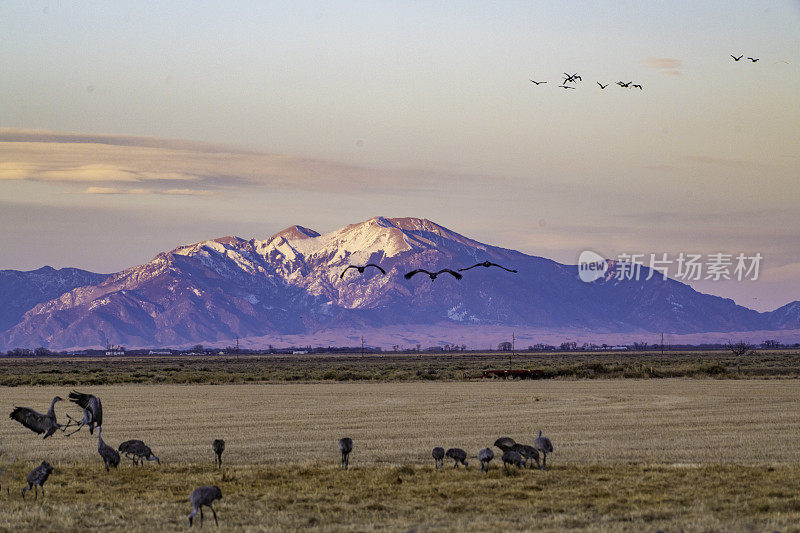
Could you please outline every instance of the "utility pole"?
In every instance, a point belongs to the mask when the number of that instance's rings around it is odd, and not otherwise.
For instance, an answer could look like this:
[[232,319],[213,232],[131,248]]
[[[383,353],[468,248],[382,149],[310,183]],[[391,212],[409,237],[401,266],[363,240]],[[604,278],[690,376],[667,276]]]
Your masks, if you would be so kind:
[[240,352],[239,345],[239,338],[237,335],[236,340],[236,353],[238,359],[238,357]]
[[663,358],[664,352],[664,334],[662,331],[661,336],[661,355]]
[[364,356],[364,338],[362,334],[361,339],[361,355]]

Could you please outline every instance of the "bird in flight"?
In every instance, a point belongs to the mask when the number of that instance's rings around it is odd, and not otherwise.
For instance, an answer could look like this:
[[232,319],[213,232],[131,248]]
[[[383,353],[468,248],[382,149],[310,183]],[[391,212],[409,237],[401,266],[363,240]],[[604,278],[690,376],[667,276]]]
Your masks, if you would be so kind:
[[537,86],[541,84],[545,84],[548,82],[544,81],[535,81],[531,79],[529,80]]
[[357,269],[359,273],[363,274],[366,268],[371,266],[376,268],[381,271],[382,275],[386,275],[386,271],[377,264],[370,263],[366,265],[362,266],[351,265],[347,266],[341,274],[339,279],[342,279],[345,273],[351,268]]
[[439,274],[448,273],[454,276],[459,281],[463,276],[457,272],[450,269],[443,269],[437,272],[431,272],[424,269],[417,269],[412,271],[405,274],[404,276],[407,280],[419,273],[425,273],[429,275],[431,281],[435,280]]
[[599,82],[595,82],[600,86],[601,89],[605,89],[608,85],[609,84],[604,85]]
[[756,58],[748,57],[747,59],[751,60],[754,63],[758,61],[759,61],[760,58]]
[[738,57],[731,55],[731,56],[734,60],[738,62],[743,56],[743,54]]
[[559,85],[559,87],[567,89],[575,89],[575,87],[566,85]]
[[622,83],[624,82],[618,81],[617,84],[621,87],[625,88],[629,88],[629,87],[632,82]]
[[509,269],[498,264],[488,261],[483,261],[485,262],[478,263],[469,267],[459,269],[459,272],[465,271],[477,267],[482,266],[486,268],[493,266],[498,267],[512,273],[517,273],[517,270],[513,269]]
[[642,86],[638,84],[634,84],[633,83],[632,88],[640,88],[638,89],[643,90]]

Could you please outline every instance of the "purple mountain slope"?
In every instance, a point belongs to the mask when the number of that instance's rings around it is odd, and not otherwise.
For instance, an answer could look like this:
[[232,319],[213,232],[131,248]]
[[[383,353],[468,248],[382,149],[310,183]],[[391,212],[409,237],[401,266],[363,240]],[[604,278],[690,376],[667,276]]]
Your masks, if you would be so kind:
[[[16,325],[0,335],[0,347],[43,345],[54,349],[103,345],[107,336],[113,343],[131,346],[182,345],[198,342],[225,342],[235,338],[306,334],[319,331],[389,327],[413,330],[415,326],[438,324],[476,327],[507,325],[536,328],[568,328],[612,332],[644,331],[682,333],[800,328],[798,310],[787,305],[780,319],[739,306],[730,300],[700,293],[675,280],[618,281],[610,277],[588,284],[578,280],[576,267],[506,249],[483,244],[424,219],[379,217],[323,235],[296,225],[262,241],[227,237],[180,247],[159,255],[148,263],[116,274],[95,285],[76,288],[29,310]],[[520,271],[516,275],[497,268],[477,267],[468,271],[460,281],[446,274],[432,281],[422,273],[407,281],[402,274],[414,269],[462,268],[488,260]],[[340,277],[347,264],[379,263],[388,273],[384,276],[375,268],[360,274],[353,268]]]
[[45,302],[77,287],[97,284],[107,278],[109,274],[98,274],[74,268],[64,268],[56,270],[48,265],[36,270],[30,271],[0,270],[0,327],[0,331],[4,331],[19,322],[24,313],[39,303]]

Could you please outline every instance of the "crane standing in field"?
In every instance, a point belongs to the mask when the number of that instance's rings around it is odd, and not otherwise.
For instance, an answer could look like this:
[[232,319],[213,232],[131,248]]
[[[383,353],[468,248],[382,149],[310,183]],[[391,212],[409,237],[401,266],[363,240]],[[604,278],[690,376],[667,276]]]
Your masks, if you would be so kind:
[[352,451],[353,447],[353,443],[352,439],[348,437],[344,437],[338,441],[338,447],[341,453],[341,463],[343,469],[347,470],[349,466],[349,455]]
[[[102,426],[102,405],[99,398],[90,394],[80,393],[76,391],[72,391],[69,395],[69,400],[79,406],[83,409],[83,418],[80,422],[67,415],[71,422],[70,423],[74,422],[78,425],[76,429],[70,433],[64,436],[69,436],[79,431],[83,426],[88,425],[90,434],[93,434],[94,428]],[[69,423],[66,427],[69,427]]]
[[221,456],[225,449],[225,441],[222,439],[215,439],[212,444],[212,449],[216,455],[215,460],[215,465],[220,469],[222,465],[222,461]]
[[52,401],[49,409],[46,414],[42,414],[28,407],[15,407],[8,417],[17,421],[30,430],[38,434],[44,433],[43,439],[50,437],[55,431],[60,429],[64,431],[64,427],[58,424],[54,410],[55,403],[64,400],[59,396],[55,396]]
[[466,460],[467,454],[463,449],[457,448],[451,448],[446,451],[445,455],[450,458],[454,460],[454,468],[458,468],[460,462],[462,464],[467,468],[469,463]]
[[543,470],[546,469],[546,460],[547,454],[553,452],[553,446],[549,438],[541,436],[543,431],[539,430],[539,436],[534,440],[533,447],[537,450],[543,454],[541,469]]
[[511,449],[516,443],[513,438],[507,437],[500,437],[495,441],[494,445],[500,449],[505,452]]
[[41,488],[44,496],[44,490],[43,486],[49,477],[53,470],[53,468],[48,461],[43,461],[40,465],[32,470],[26,477],[27,487],[23,487],[22,492],[23,499],[25,497],[25,493],[33,487],[35,491],[35,499],[38,499],[38,488]]
[[134,440],[136,439],[123,442],[119,445],[118,450],[124,454],[125,456],[133,461],[133,465],[143,465],[145,459],[149,461],[155,461],[160,465],[160,459],[152,453],[151,449],[140,440]]
[[98,452],[103,460],[107,473],[109,470],[109,466],[117,468],[120,462],[120,456],[118,452],[104,442],[101,435],[102,427],[98,427]]
[[478,458],[481,464],[481,470],[488,473],[489,467],[489,463],[493,460],[494,456],[494,452],[489,448],[483,448],[478,453]]
[[435,467],[437,470],[443,467],[443,460],[445,453],[444,447],[437,447],[439,446],[433,448],[432,455],[435,461]]
[[202,507],[207,506],[211,509],[215,520],[215,523],[218,527],[218,522],[216,513],[212,505],[215,500],[222,499],[222,493],[218,486],[202,486],[195,489],[190,496],[190,501],[193,507],[193,510],[189,516],[190,528],[193,524],[193,519],[199,510],[201,517],[200,525],[202,529],[203,521],[203,514]]

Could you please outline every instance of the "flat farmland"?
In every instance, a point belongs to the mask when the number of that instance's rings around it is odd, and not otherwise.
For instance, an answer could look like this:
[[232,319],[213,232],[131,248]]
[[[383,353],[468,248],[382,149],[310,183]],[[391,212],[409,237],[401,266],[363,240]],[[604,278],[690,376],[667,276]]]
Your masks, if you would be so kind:
[[[349,383],[281,383],[238,385],[125,384],[94,386],[86,390],[102,398],[104,409],[104,439],[113,446],[133,437],[144,440],[162,460],[135,470],[125,458],[119,469],[106,474],[96,450],[97,440],[85,430],[67,439],[61,432],[44,441],[11,420],[0,423],[0,436],[4,445],[2,486],[12,490],[0,498],[8,512],[0,514],[0,529],[79,529],[90,526],[132,530],[185,528],[189,491],[201,484],[219,484],[225,496],[216,506],[223,526],[245,529],[389,530],[509,530],[529,528],[630,529],[793,529],[800,520],[800,415],[800,380],[633,379],[617,380],[583,380]],[[528,470],[505,475],[496,458],[489,476],[477,472],[476,452],[504,434],[529,444],[540,428],[554,441],[555,453],[548,458],[549,471]],[[66,397],[67,387],[0,387],[0,405],[9,412],[17,404],[44,411],[55,394]],[[26,472],[45,458],[57,468],[46,486],[47,494],[36,503],[18,496]],[[435,445],[463,447],[469,454],[470,470],[434,472],[430,451]],[[338,471],[337,439],[347,434],[355,443],[349,472]],[[225,469],[215,471],[210,443],[216,437],[226,439]],[[55,408],[61,421],[67,411],[77,416],[77,407],[64,401]]]
[[41,385],[100,385],[118,383],[199,384],[219,384],[333,381],[355,382],[480,380],[484,370],[513,368],[535,370],[540,379],[586,379],[633,378],[656,379],[682,377],[723,379],[800,378],[800,349],[782,349],[773,351],[760,351],[736,358],[729,352],[713,351],[623,352],[567,352],[545,353],[523,352],[511,356],[495,352],[410,353],[346,354],[266,354],[195,356],[140,356],[94,357],[63,356],[20,358],[8,357],[0,358],[0,386]]

